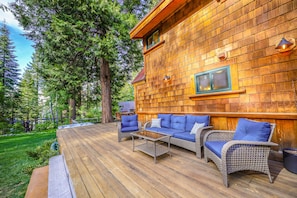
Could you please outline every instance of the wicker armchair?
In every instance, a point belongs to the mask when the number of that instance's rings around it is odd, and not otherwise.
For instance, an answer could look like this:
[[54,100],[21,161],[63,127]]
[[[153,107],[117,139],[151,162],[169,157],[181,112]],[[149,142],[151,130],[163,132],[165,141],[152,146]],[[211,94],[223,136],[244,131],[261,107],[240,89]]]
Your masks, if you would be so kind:
[[121,116],[121,122],[119,122],[117,123],[118,135],[118,142],[120,142],[122,138],[130,137],[132,136],[131,134],[132,132],[136,132],[141,130],[141,123],[142,122],[138,121],[138,116],[136,115],[125,115]]
[[[228,187],[228,174],[239,171],[248,170],[262,172],[268,175],[270,181],[272,184],[272,180],[268,164],[268,159],[271,147],[278,144],[271,142],[271,139],[275,128],[275,124],[265,123],[268,127],[266,129],[268,132],[266,137],[267,141],[260,140],[254,141],[256,135],[251,133],[248,138],[241,138],[244,140],[239,140],[238,135],[236,137],[235,133],[240,133],[237,131],[242,130],[246,133],[252,129],[252,133],[254,133],[255,128],[248,126],[242,126],[247,123],[242,123],[240,127],[239,122],[235,131],[212,130],[207,133],[204,138],[204,156],[207,163],[209,159],[213,161],[222,174],[224,186]],[[248,122],[255,125],[264,123],[265,122],[257,122],[244,119],[238,121],[240,122]],[[218,147],[214,149],[214,145]]]

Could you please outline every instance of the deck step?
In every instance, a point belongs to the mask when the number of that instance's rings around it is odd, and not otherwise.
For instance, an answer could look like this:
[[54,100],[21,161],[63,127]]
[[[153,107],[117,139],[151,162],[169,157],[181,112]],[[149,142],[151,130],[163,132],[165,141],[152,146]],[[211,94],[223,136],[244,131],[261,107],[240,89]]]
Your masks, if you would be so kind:
[[68,169],[65,161],[63,155],[59,155],[57,156],[51,157],[49,161],[49,167],[48,188],[48,197],[51,198],[63,197],[64,198],[71,198],[76,197],[72,185],[71,179],[69,175]]
[[26,193],[25,198],[47,198],[48,194],[48,178],[49,166],[43,166],[45,167],[36,168],[34,169],[32,174],[30,180]]
[[76,198],[75,190],[74,190],[67,166],[63,155],[60,155],[49,158],[49,165],[44,167],[34,169],[32,174],[30,180],[26,193],[25,198]]

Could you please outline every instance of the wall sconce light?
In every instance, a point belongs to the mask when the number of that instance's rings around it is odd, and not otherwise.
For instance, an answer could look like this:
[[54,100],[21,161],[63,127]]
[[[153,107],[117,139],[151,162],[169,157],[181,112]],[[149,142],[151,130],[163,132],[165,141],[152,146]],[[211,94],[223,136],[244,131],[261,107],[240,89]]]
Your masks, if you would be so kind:
[[291,50],[296,46],[295,39],[291,38],[292,39],[286,40],[285,38],[281,38],[283,39],[276,45],[275,49],[276,49],[280,52],[286,52]]
[[226,52],[222,52],[222,53],[217,54],[218,59],[221,61],[228,59],[227,58],[227,53]]
[[165,75],[163,79],[165,81],[169,81],[170,80],[170,76],[166,75]]

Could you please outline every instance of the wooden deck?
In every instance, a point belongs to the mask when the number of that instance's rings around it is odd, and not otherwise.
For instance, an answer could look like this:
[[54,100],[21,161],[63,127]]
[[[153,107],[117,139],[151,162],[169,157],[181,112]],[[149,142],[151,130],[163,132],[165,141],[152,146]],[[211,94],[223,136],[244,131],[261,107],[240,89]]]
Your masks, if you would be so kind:
[[57,130],[58,140],[61,146],[61,150],[65,157],[77,196],[78,198],[95,197],[185,197],[254,197],[279,197],[283,198],[288,197],[297,198],[297,174],[291,173],[284,168],[280,162],[270,161],[271,172],[274,179],[274,183],[270,183],[267,175],[260,173],[250,172],[240,172],[234,173],[229,176],[229,181],[230,187],[226,188],[223,184],[221,175],[214,164],[211,162],[207,163],[202,159],[196,158],[194,153],[174,146],[172,146],[171,151],[172,156],[164,155],[163,157],[159,157],[156,164],[154,164],[153,158],[138,151],[132,152],[132,140],[124,140],[118,144],[117,138],[116,123],[111,123],[107,124],[99,124],[88,126],[64,129]]

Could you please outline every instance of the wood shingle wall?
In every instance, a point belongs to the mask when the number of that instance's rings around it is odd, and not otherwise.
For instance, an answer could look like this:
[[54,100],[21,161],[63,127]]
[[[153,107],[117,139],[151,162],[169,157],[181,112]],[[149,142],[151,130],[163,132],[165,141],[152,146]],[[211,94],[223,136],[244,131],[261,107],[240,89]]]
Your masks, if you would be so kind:
[[[273,122],[277,125],[273,141],[281,145],[276,150],[288,147],[297,147],[297,96],[293,89],[293,82],[297,89],[297,46],[292,52],[280,53],[275,49],[275,45],[284,37],[297,39],[297,0],[228,0],[222,3],[218,3],[214,0],[192,0],[166,18],[153,29],[147,35],[159,28],[160,33],[160,43],[151,49],[147,50],[144,37],[144,59],[145,81],[141,83],[134,83],[135,93],[136,110],[140,120],[144,122],[154,117],[159,113],[188,114],[211,114],[211,124],[217,129],[235,129],[238,117],[244,117],[252,119]],[[227,93],[195,95],[194,74],[222,67],[230,65],[232,80],[232,91]],[[220,61],[216,55],[223,53],[227,53],[227,60]],[[163,81],[164,75],[168,75],[172,78],[168,81]]]

